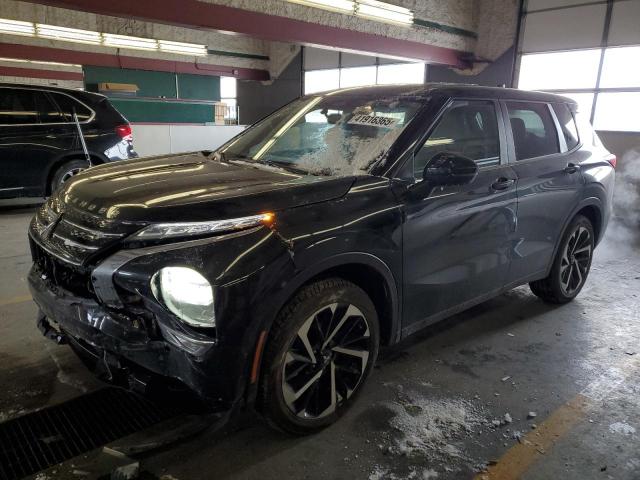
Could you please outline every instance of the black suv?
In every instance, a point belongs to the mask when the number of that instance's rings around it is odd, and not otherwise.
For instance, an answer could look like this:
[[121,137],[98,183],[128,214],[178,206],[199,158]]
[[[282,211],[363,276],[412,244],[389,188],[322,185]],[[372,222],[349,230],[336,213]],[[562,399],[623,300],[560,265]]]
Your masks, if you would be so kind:
[[372,369],[380,346],[393,344],[425,326],[527,282],[535,294],[549,302],[562,303],[572,300],[585,284],[595,246],[603,236],[610,214],[615,158],[606,151],[571,99],[550,94],[474,86],[424,85],[355,88],[308,96],[292,102],[215,151],[167,156],[96,167],[73,178],[37,212],[29,231],[34,264],[29,279],[32,296],[40,308],[38,324],[45,335],[69,345],[104,378],[135,387],[150,387],[158,377],[194,391],[213,409],[228,412],[238,405],[253,404],[276,426],[292,433],[310,433],[335,421],[351,403]]
[[[0,178],[0,199],[20,197],[40,197],[49,195],[59,186],[73,176],[91,165],[96,165],[112,161],[137,157],[133,149],[131,128],[127,121],[110,103],[105,96],[76,90],[0,83],[0,167],[2,171]],[[79,123],[88,151],[84,150],[78,129]]]

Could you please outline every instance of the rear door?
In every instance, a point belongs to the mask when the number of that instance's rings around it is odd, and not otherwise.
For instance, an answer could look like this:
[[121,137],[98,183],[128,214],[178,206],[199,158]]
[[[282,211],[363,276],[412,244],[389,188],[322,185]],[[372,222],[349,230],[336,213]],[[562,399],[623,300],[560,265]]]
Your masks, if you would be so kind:
[[462,308],[467,303],[500,290],[505,283],[510,261],[510,240],[515,227],[516,201],[516,176],[506,161],[505,137],[499,103],[493,100],[460,100],[450,102],[421,148],[414,155],[414,177],[421,180],[425,165],[440,152],[453,152],[473,159],[479,167],[479,173],[473,182],[467,185],[436,188],[425,198],[408,197],[405,203],[406,216],[403,237],[404,291],[403,298],[405,335],[416,330],[453,310]]
[[571,130],[575,129],[571,112],[564,111],[562,107],[543,102],[505,101],[502,106],[508,125],[510,163],[518,178],[518,221],[514,249],[514,257],[511,263],[509,282],[520,283],[544,273],[551,262],[555,248],[567,219],[578,201],[583,181],[573,153],[577,147],[577,141],[571,141]]

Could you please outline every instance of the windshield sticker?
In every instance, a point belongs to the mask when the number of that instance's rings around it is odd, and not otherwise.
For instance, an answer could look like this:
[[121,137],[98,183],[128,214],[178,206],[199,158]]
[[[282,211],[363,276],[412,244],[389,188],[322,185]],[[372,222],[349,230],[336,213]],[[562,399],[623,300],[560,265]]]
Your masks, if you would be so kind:
[[399,121],[397,118],[381,116],[377,116],[361,114],[362,115],[355,115],[347,122],[348,124],[373,126],[387,128],[394,128]]

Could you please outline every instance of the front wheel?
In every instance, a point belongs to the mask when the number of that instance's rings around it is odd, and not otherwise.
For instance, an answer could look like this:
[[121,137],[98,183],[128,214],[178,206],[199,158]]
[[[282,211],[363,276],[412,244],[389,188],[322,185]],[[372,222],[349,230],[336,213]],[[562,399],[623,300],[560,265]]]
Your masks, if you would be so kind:
[[280,430],[299,435],[313,433],[333,423],[348,409],[370,373],[377,356],[379,345],[379,331],[378,318],[373,303],[364,291],[352,283],[338,278],[319,281],[302,288],[288,303],[274,324],[265,353],[261,383],[262,410],[271,424]]
[[560,304],[569,302],[576,297],[585,284],[591,265],[595,244],[593,227],[589,219],[579,214],[573,220],[563,238],[550,273],[547,278],[529,283],[533,293],[547,302]]

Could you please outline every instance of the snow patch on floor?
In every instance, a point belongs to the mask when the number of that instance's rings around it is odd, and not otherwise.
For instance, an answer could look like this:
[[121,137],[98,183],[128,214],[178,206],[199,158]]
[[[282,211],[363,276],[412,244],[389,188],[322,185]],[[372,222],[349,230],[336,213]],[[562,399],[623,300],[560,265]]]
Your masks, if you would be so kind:
[[374,469],[369,476],[367,480],[434,480],[438,478],[438,472],[431,469],[427,469],[411,468],[408,474],[401,476],[395,473],[393,473],[388,469],[376,465]]
[[636,431],[636,429],[630,425],[622,422],[617,422],[609,425],[609,430],[614,433],[626,435],[633,435]]
[[398,389],[398,400],[381,404],[390,411],[389,428],[384,433],[379,446],[385,455],[391,456],[387,465],[377,465],[370,474],[369,480],[399,480],[403,479],[430,480],[437,479],[440,473],[449,478],[453,471],[477,472],[479,463],[476,459],[471,458],[464,448],[464,444],[484,431],[492,431],[496,428],[481,407],[464,398],[442,398]]
[[395,403],[388,406],[397,414],[390,421],[391,426],[399,435],[395,438],[390,451],[397,454],[410,456],[419,455],[435,461],[452,460],[457,459],[468,460],[456,442],[464,435],[472,434],[478,426],[486,424],[486,419],[479,410],[471,402],[461,399],[433,399],[421,397],[408,404]]

